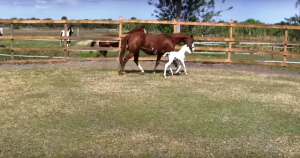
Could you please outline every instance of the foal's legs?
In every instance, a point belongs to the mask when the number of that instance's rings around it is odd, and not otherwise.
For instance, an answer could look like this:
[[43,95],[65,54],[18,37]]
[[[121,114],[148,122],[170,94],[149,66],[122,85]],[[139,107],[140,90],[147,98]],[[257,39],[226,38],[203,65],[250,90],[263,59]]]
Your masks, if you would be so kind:
[[[171,64],[173,60],[170,58],[169,57],[169,61],[165,64],[164,75],[165,79],[166,77],[166,71],[169,65],[170,67],[170,64]],[[173,74],[172,69],[170,68],[170,70],[173,76]]]
[[144,71],[140,64],[138,63],[139,53],[135,53],[137,54],[134,54],[134,61],[138,67],[141,71],[141,74],[144,74]]
[[[188,75],[186,69],[184,62],[184,59],[181,59],[179,60],[180,62],[183,66],[185,74]],[[180,69],[176,70],[179,71],[179,70]],[[176,71],[176,73],[177,73],[177,72]]]
[[160,54],[157,55],[157,58],[156,63],[154,69],[154,73],[155,75],[156,68],[158,65],[162,56],[161,52]]

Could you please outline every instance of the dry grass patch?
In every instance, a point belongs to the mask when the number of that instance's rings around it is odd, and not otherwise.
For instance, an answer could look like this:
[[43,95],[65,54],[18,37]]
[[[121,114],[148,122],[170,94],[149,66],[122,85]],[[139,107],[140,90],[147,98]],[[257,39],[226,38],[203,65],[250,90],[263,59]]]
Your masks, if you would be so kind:
[[161,73],[140,75],[136,73],[127,73],[121,77],[117,73],[117,68],[66,67],[64,68],[55,68],[9,69],[1,70],[0,83],[1,90],[0,107],[0,133],[0,157],[298,157],[300,152],[299,145],[300,140],[299,117],[299,77],[295,76],[271,75],[266,75],[247,72],[209,69],[188,68],[189,76],[181,75],[169,76],[165,80]]

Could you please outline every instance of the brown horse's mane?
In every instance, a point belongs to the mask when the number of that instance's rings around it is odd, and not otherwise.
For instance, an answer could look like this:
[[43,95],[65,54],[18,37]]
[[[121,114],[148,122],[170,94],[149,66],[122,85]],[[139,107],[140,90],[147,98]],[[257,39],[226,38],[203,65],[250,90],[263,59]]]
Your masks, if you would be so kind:
[[130,31],[124,34],[130,34],[136,32],[140,32],[140,30],[145,28],[145,26],[139,26],[141,27],[137,27]]
[[[125,34],[130,34],[136,32],[140,32],[142,28],[143,30],[144,28],[144,26],[139,26],[141,27],[138,27],[126,33],[122,33]],[[120,35],[114,34],[105,34],[101,36],[105,37],[117,37]]]

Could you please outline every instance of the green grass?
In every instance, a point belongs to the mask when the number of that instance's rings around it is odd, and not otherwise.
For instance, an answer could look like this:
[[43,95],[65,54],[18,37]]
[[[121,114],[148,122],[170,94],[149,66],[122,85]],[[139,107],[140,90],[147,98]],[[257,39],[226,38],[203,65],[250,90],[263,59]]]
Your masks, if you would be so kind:
[[135,73],[127,73],[121,77],[117,73],[118,68],[106,67],[100,68],[84,67],[71,67],[67,68],[1,69],[0,84],[1,89],[0,110],[0,153],[0,157],[142,157],[300,157],[300,131],[299,84],[300,78],[296,76],[266,75],[247,72],[209,69],[200,69],[188,68],[189,76],[182,75],[170,76],[166,79],[162,77],[162,73],[139,75]]

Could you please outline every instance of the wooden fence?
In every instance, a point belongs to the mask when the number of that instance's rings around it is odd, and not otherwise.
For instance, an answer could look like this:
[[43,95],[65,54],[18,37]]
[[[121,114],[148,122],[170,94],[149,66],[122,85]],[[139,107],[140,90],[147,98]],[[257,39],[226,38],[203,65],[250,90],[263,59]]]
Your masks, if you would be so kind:
[[[165,21],[143,20],[128,20],[124,19],[120,16],[119,21],[112,21],[90,20],[0,20],[0,23],[11,23],[11,35],[0,36],[0,40],[3,39],[11,39],[11,47],[9,48],[11,51],[11,61],[7,61],[2,63],[42,62],[46,62],[61,61],[66,62],[68,59],[67,55],[67,51],[78,50],[109,50],[120,51],[121,42],[119,42],[119,48],[97,47],[85,47],[81,48],[67,47],[21,47],[13,47],[13,41],[19,39],[53,39],[64,40],[66,43],[66,39],[79,40],[93,39],[94,40],[101,40],[120,41],[121,38],[126,36],[126,34],[122,34],[122,23],[133,23],[156,24],[169,24],[174,25],[174,32],[176,32],[176,24],[185,25],[215,26],[229,27],[229,38],[215,37],[203,37],[195,36],[195,41],[213,41],[228,42],[228,48],[202,47],[195,47],[195,50],[218,51],[227,52],[227,59],[201,58],[186,58],[187,61],[217,62],[228,63],[238,63],[251,64],[266,65],[281,66],[300,67],[300,64],[291,64],[287,63],[287,56],[299,57],[300,55],[299,53],[292,53],[287,50],[287,45],[300,45],[300,42],[292,42],[288,41],[288,29],[296,29],[300,30],[300,26],[280,25],[268,25],[246,24],[233,23],[232,19],[230,23],[219,23],[197,22],[189,22]],[[14,36],[13,29],[13,25],[18,23],[35,24],[43,23],[47,23],[64,24],[64,30],[67,31],[67,24],[75,23],[98,24],[114,24],[119,25],[119,37],[104,37],[98,36],[86,37],[70,36],[72,37],[50,36]],[[275,40],[253,39],[245,39],[233,38],[233,27],[243,27],[262,28],[285,29],[285,36],[284,40],[280,41]],[[64,59],[51,59],[29,60],[21,61],[23,60],[14,60],[14,52],[19,50],[59,50],[64,51]],[[280,55],[284,58],[282,63],[270,63],[254,61],[244,60],[232,60],[232,52],[239,52],[254,53],[263,54]],[[236,48],[232,48],[232,42],[258,42],[278,44],[284,44],[284,51],[262,51]],[[112,58],[86,58],[86,60],[113,60]],[[156,60],[156,57],[140,57],[140,60]],[[179,49],[179,46],[176,46],[176,49]],[[1,50],[6,48],[0,48]],[[114,60],[117,60],[115,57]]]

